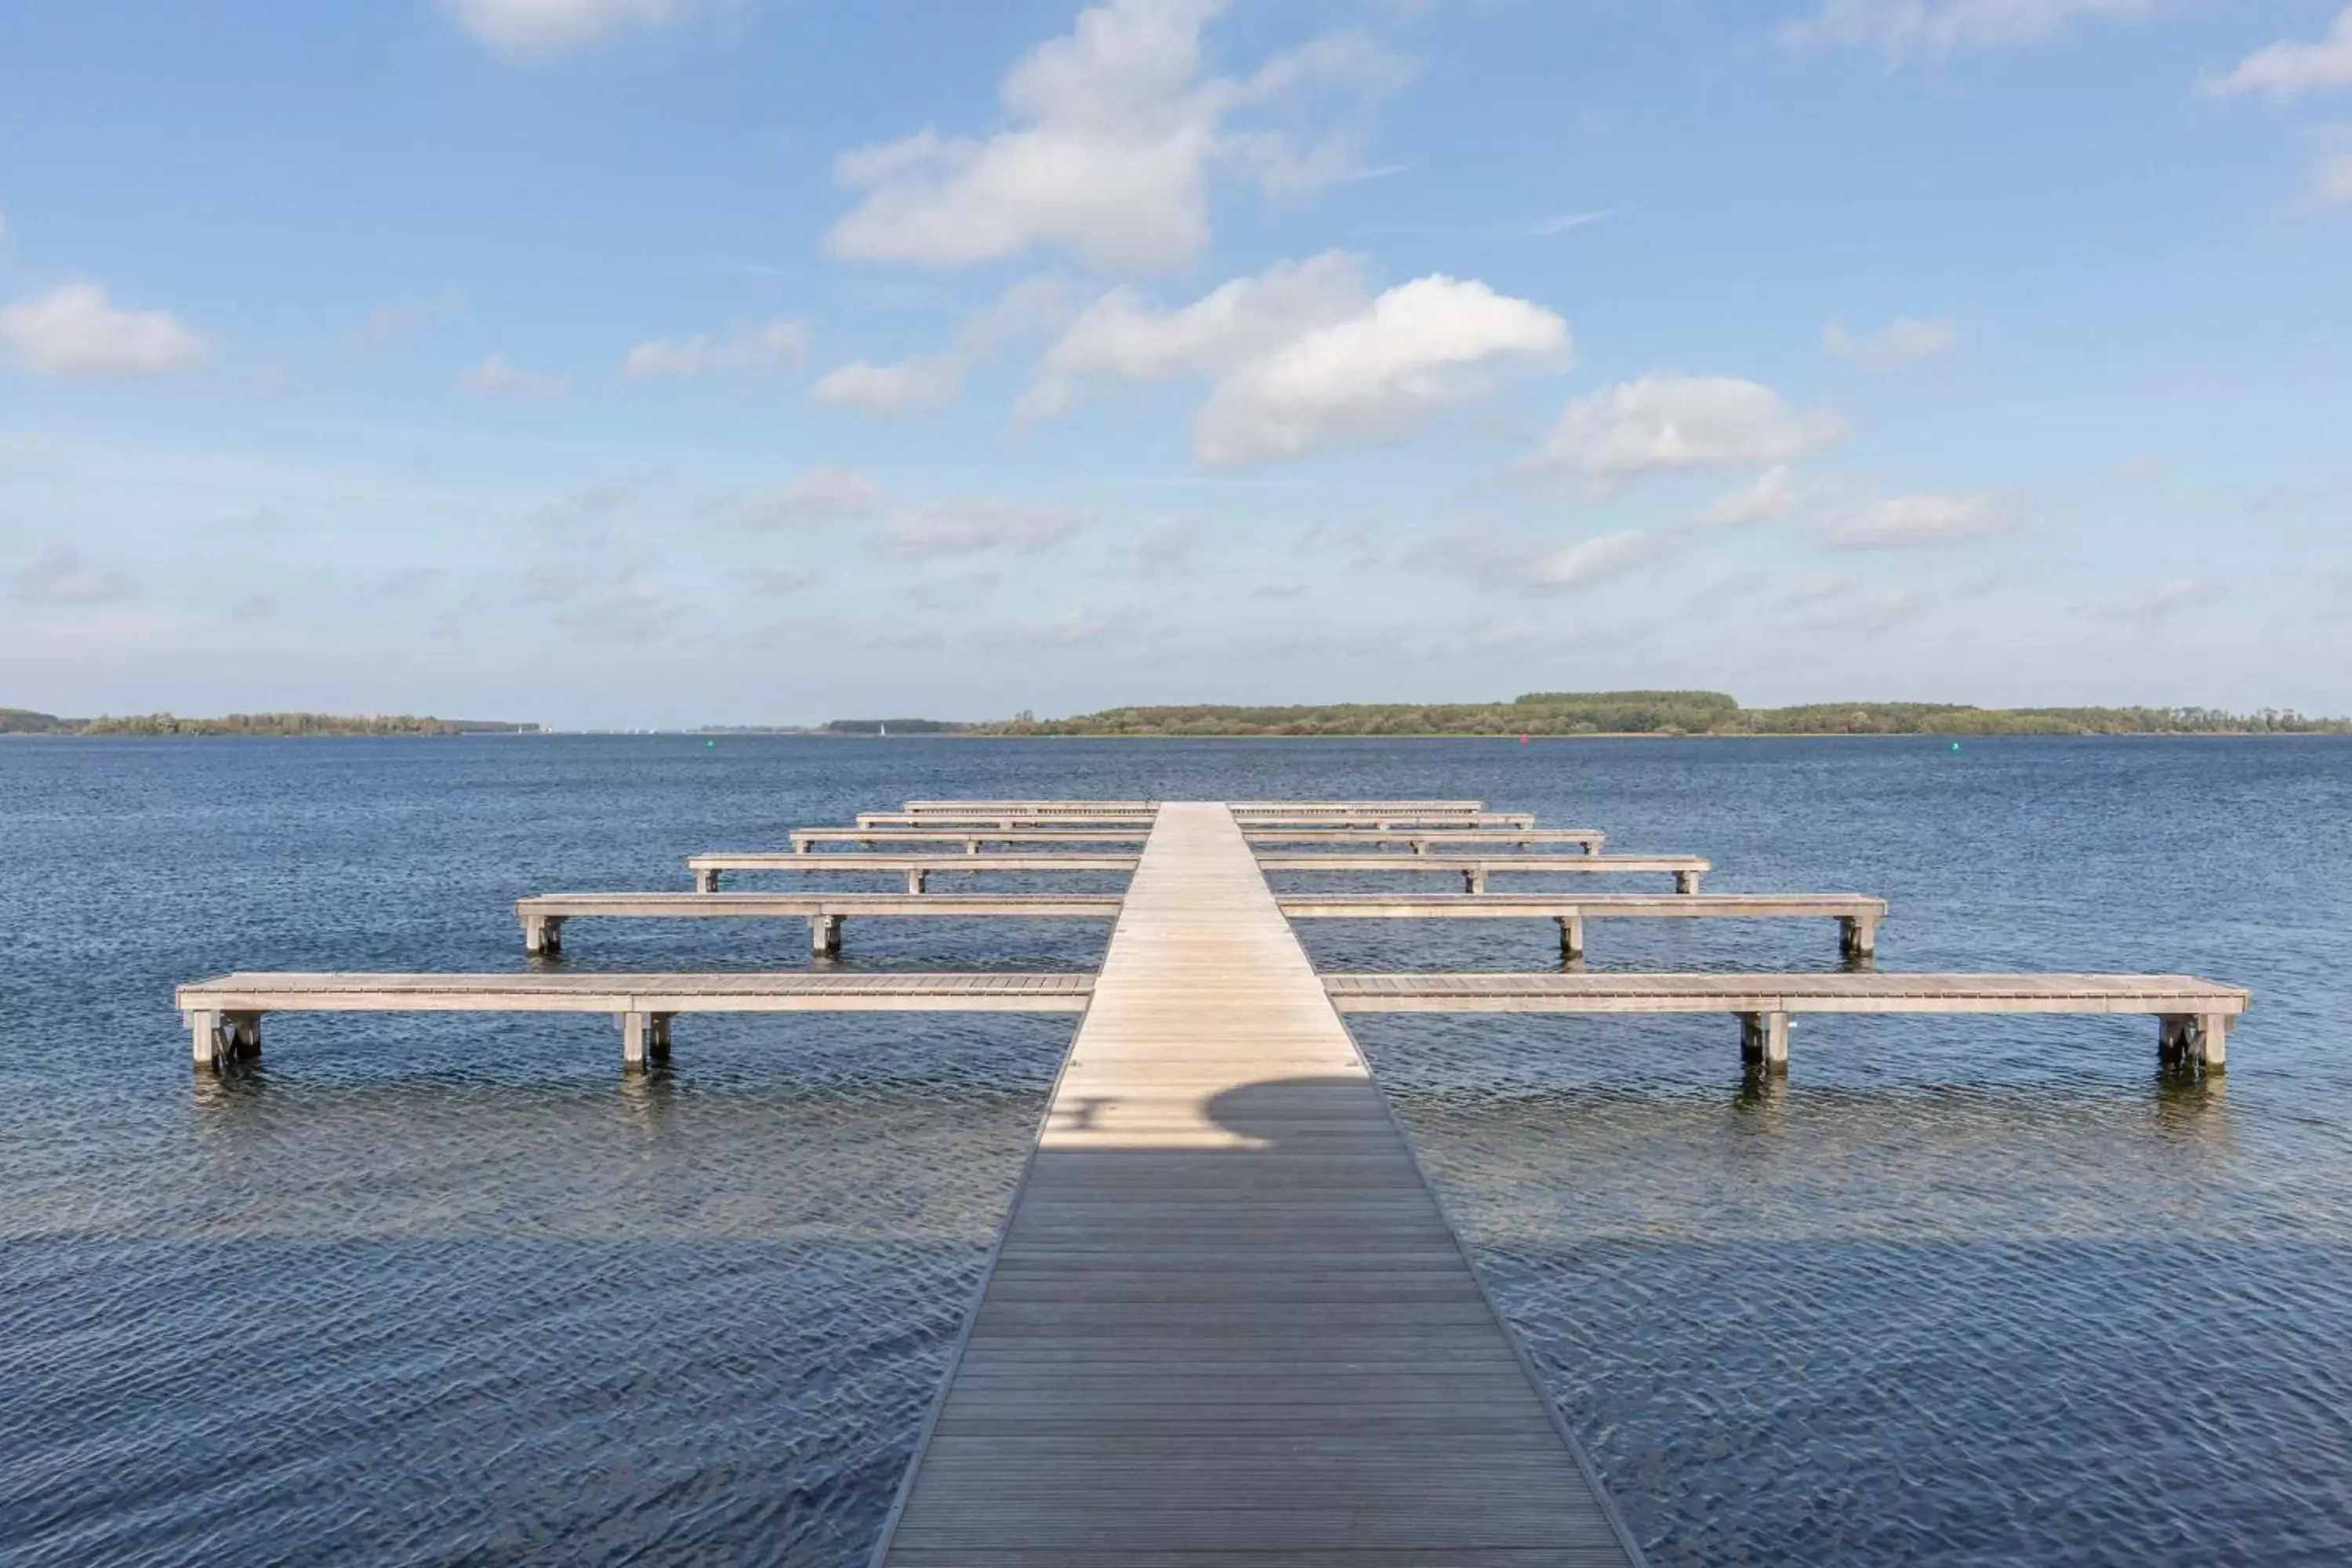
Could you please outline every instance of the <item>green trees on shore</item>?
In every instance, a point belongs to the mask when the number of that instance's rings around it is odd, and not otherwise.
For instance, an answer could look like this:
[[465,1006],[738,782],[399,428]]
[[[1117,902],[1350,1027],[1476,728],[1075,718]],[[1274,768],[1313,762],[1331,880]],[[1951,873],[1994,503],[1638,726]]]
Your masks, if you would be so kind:
[[2200,708],[2110,708],[1988,709],[1967,705],[1867,701],[1820,703],[1777,709],[1746,709],[1728,694],[1703,691],[1532,692],[1509,702],[1455,704],[1354,704],[1262,707],[1202,705],[1122,707],[1056,720],[1019,719],[975,727],[978,733],[1012,735],[1334,736],[1655,734],[1922,734],[2352,733],[2352,721],[2307,718],[2289,710],[2264,710],[2249,715]]

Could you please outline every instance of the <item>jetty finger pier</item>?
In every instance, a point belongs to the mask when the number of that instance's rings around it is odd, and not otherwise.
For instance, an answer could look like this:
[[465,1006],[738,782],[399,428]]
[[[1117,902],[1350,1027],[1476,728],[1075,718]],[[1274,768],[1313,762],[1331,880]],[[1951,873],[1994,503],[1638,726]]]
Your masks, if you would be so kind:
[[[303,1010],[603,1012],[617,1019],[625,1070],[666,1063],[678,1015],[709,1012],[1028,1010],[1080,1016],[1028,1165],[874,1557],[881,1564],[1260,1563],[1630,1564],[1641,1559],[1602,1486],[1472,1268],[1342,1019],[1359,1012],[1727,1013],[1748,1072],[1786,1072],[1791,1017],[1811,1012],[2102,1013],[2153,1016],[2161,1062],[2176,1073],[2219,1072],[2245,990],[2182,975],[1882,973],[1872,964],[1885,904],[1865,894],[1706,894],[1697,856],[1611,854],[1592,829],[1549,829],[1474,801],[912,801],[841,827],[795,830],[782,847],[692,856],[693,891],[550,893],[518,900],[528,968],[484,973],[237,973],[179,988],[198,1070],[216,1072],[259,1052],[263,1015]],[[946,917],[1111,921],[1114,928],[1098,973],[863,973],[833,969],[847,921]],[[1300,919],[1556,921],[1559,966],[1528,973],[1318,974],[1292,929]],[[1623,919],[1810,919],[1837,922],[1840,967],[1796,973],[1622,973],[1583,969],[1589,924]],[[775,972],[590,973],[552,967],[573,923],[601,919],[806,920],[813,967]],[[1433,873],[1460,891],[1277,892],[1267,877],[1325,871]],[[723,889],[723,878],[904,875],[903,892]],[[1124,893],[966,890],[992,874],[1125,876]],[[1673,890],[1580,892],[1599,879],[1655,878]]]

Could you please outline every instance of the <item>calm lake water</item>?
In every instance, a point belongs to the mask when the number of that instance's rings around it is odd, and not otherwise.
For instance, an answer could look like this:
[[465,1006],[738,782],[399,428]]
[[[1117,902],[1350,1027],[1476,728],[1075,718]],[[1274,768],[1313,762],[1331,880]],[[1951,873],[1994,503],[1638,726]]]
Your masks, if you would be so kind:
[[[1655,1563],[2180,1563],[2352,1562],[2352,743],[2333,740],[1474,742],[1004,742],[651,738],[0,742],[0,1005],[11,1071],[0,1121],[0,1552],[7,1563],[861,1562],[910,1448],[1072,1028],[1057,1017],[683,1017],[671,1070],[626,1082],[609,1019],[456,1015],[273,1018],[257,1069],[200,1083],[169,999],[174,983],[236,968],[523,969],[511,899],[540,890],[688,887],[681,858],[696,849],[782,847],[782,830],[919,796],[1467,796],[1611,833],[1612,848],[1709,854],[1712,889],[1863,890],[1890,898],[1881,967],[2189,970],[2255,988],[2221,1083],[2165,1083],[2146,1018],[1806,1019],[1785,1089],[1748,1089],[1729,1018],[1362,1017],[1357,1032],[1478,1259]],[[1086,922],[851,922],[845,967],[1091,969],[1108,931]],[[1592,968],[1833,968],[1832,922],[1595,922]],[[1558,962],[1549,922],[1361,922],[1302,928],[1326,968],[1544,968]],[[572,969],[806,964],[800,922],[581,922],[567,933]]]

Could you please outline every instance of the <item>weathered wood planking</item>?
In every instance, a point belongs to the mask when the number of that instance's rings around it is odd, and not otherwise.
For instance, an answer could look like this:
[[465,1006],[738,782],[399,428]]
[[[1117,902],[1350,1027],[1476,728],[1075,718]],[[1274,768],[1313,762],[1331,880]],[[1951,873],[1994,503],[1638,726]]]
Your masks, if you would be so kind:
[[2152,1015],[2159,1019],[2159,1051],[2168,1065],[2223,1068],[2228,1030],[2251,1000],[2247,990],[2192,976],[2093,973],[1532,973],[1334,974],[1324,977],[1327,991],[1340,1012],[1653,1013],[1723,1011],[1741,1015],[1748,1055],[1776,1071],[1786,1067],[1790,1019],[1806,1013],[2095,1014]]
[[1638,1559],[1487,1300],[1227,810],[1170,803],[1160,812],[978,1303],[875,1560],[890,1564],[1295,1562],[1628,1563]]
[[1257,864],[1265,872],[1338,871],[1393,871],[1459,875],[1467,892],[1484,893],[1488,879],[1495,874],[1626,874],[1664,873],[1675,876],[1678,893],[1696,894],[1711,864],[1706,858],[1685,855],[1524,855],[1503,857],[1358,854],[1345,851],[1257,855]]
[[909,893],[921,893],[932,874],[1097,872],[1123,874],[1132,871],[1139,860],[1135,854],[980,855],[827,853],[787,851],[750,851],[696,854],[686,859],[698,892],[716,892],[723,872],[740,871],[904,873]]
[[[1465,815],[1406,811],[1364,811],[1354,808],[1305,809],[1297,811],[1269,811],[1244,819],[1251,828],[1283,826],[1353,826],[1385,829],[1414,828],[1435,830],[1456,828],[1526,829],[1536,826],[1532,814],[1483,812]],[[1043,823],[1122,824],[1150,826],[1153,811],[1031,808],[1013,811],[984,809],[974,810],[894,811],[860,812],[854,820],[861,826],[990,826],[1005,829]]]
[[678,1013],[848,1011],[1082,1011],[1092,990],[1092,976],[1066,973],[816,974],[805,973],[602,973],[589,974],[297,973],[239,973],[178,987],[174,1001],[191,1029],[195,1066],[214,1069],[227,1057],[258,1052],[260,1017],[266,1013],[297,1011],[513,1011],[614,1014],[621,1022],[625,1066],[635,1068],[667,1051],[670,1017]]
[[[1098,826],[1033,826],[1008,827],[980,826],[864,826],[795,828],[786,835],[793,850],[803,851],[826,845],[951,844],[973,854],[991,845],[1118,843],[1140,845],[1150,830],[1138,823]],[[1488,850],[1570,845],[1595,854],[1605,841],[1606,834],[1593,829],[1394,828],[1312,826],[1246,828],[1247,837],[1255,845],[1354,844],[1375,848],[1402,844],[1416,854],[1465,847]]]
[[[806,918],[812,922],[812,952],[831,956],[840,951],[843,922],[851,917],[1111,919],[1120,911],[1121,897],[1114,894],[941,894],[763,892],[600,892],[534,895],[515,900],[528,954],[561,952],[562,928],[573,918]],[[1885,900],[1863,895],[1484,894],[1280,894],[1276,905],[1292,919],[1551,919],[1559,923],[1563,958],[1583,955],[1586,920],[1624,918],[1836,919],[1841,924],[1842,951],[1851,957],[1874,952],[1876,930],[1885,912]]]
[[527,954],[560,952],[563,927],[572,918],[807,918],[811,922],[813,952],[828,955],[839,952],[844,921],[856,917],[1116,919],[1122,899],[1115,894],[950,894],[709,892],[539,894],[516,900],[515,909],[523,929]]

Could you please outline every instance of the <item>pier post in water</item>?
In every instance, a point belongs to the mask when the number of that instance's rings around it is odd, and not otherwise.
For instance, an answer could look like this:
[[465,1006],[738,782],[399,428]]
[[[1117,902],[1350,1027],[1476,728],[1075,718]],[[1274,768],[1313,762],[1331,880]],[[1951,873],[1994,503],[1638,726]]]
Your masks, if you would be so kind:
[[924,868],[917,868],[907,870],[907,891],[910,894],[921,894],[926,891],[928,873]]
[[2226,1069],[2226,1037],[2231,1017],[2223,1014],[2171,1014],[2159,1016],[2159,1049],[2161,1064],[2168,1069],[2221,1072]]
[[1676,890],[1678,894],[1696,895],[1701,890],[1704,870],[1687,869],[1675,872]]
[[551,955],[561,952],[561,932],[564,917],[531,914],[522,916],[526,953],[530,955]]
[[1556,917],[1559,930],[1560,946],[1560,957],[1563,962],[1580,962],[1584,957],[1584,921],[1580,915],[1561,915]]
[[630,1011],[620,1015],[624,1070],[644,1071],[649,1062],[666,1063],[669,1058],[672,1014]]
[[260,1014],[257,1012],[232,1012],[201,1009],[185,1014],[192,1034],[194,1067],[201,1069],[216,1070],[232,1059],[257,1058],[260,1047]]
[[817,914],[810,918],[813,957],[836,957],[841,950],[844,917],[839,915]]
[[695,889],[698,893],[716,893],[719,889],[719,871],[714,868],[696,868],[694,871]]
[[1486,889],[1486,875],[1484,866],[1473,866],[1465,868],[1463,872],[1465,892],[1468,894],[1483,894]]
[[1790,1015],[1783,1011],[1741,1013],[1743,1060],[1750,1069],[1777,1074],[1787,1072]]
[[1875,956],[1876,920],[1873,916],[1863,915],[1840,917],[1841,953],[1847,958],[1868,958]]

